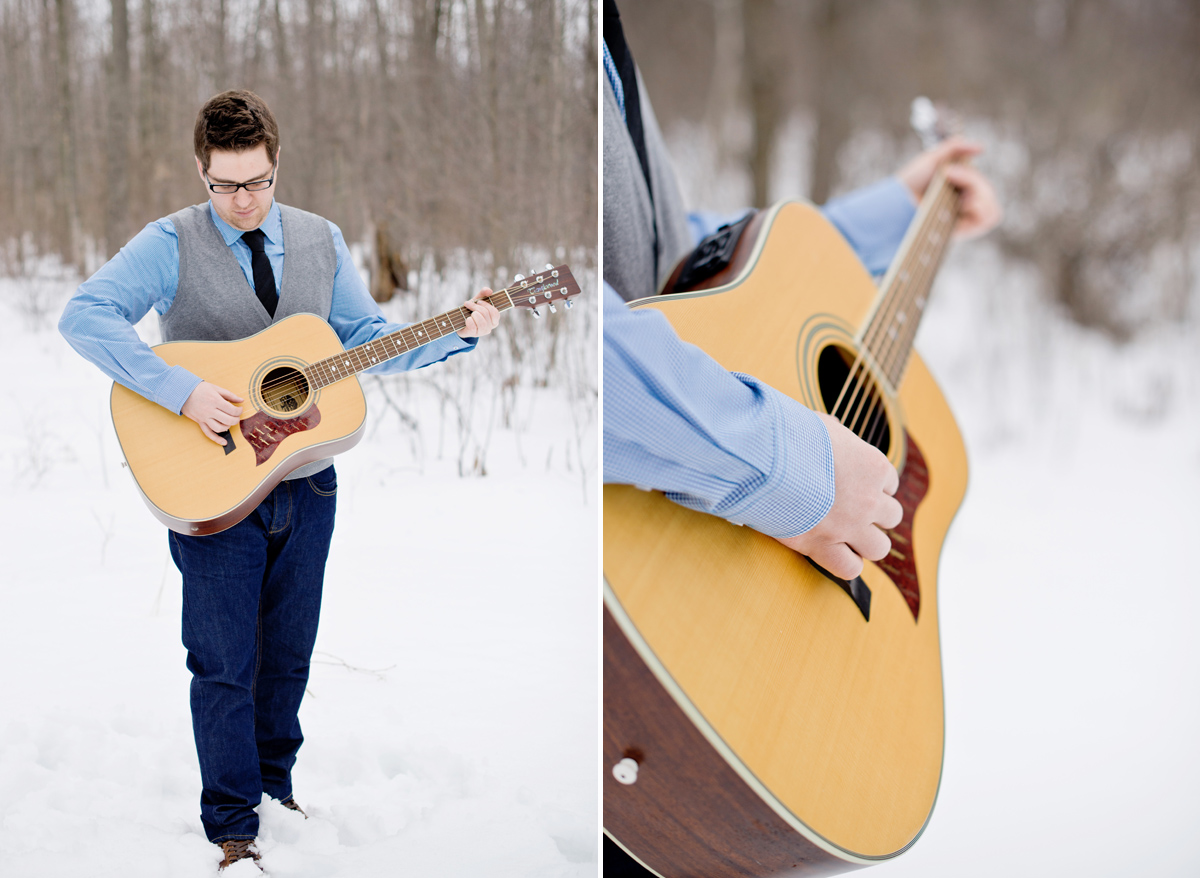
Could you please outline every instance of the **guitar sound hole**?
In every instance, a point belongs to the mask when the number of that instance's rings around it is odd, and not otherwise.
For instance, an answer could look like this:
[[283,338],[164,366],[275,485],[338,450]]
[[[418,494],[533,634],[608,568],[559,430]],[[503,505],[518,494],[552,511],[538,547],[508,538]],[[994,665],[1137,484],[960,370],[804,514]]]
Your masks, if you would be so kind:
[[260,388],[263,401],[272,411],[284,414],[295,412],[304,406],[309,396],[309,385],[303,374],[293,367],[280,367],[272,370],[264,377]]
[[871,376],[859,367],[857,381],[846,387],[851,367],[855,360],[855,353],[836,345],[830,345],[822,350],[818,360],[818,382],[826,411],[839,419],[851,430],[885,454],[889,452],[891,439],[886,410],[880,391]]

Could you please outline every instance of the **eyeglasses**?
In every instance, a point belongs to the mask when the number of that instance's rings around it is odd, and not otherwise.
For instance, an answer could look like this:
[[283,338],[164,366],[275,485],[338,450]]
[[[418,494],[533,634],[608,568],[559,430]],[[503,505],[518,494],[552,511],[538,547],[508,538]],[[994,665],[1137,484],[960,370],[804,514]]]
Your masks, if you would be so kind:
[[272,186],[276,170],[278,164],[273,164],[271,178],[241,183],[213,183],[209,178],[205,170],[204,174],[205,180],[212,192],[219,194],[233,194],[243,187],[249,192],[254,192],[266,190]]

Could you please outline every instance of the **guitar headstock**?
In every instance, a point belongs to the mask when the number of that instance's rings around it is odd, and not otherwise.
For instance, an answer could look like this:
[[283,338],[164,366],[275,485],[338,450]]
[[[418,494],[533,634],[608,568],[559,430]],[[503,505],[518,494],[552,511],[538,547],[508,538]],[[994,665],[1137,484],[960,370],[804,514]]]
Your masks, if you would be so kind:
[[531,273],[530,277],[517,275],[514,284],[499,292],[509,294],[514,306],[530,309],[535,317],[541,317],[539,306],[548,306],[551,312],[556,312],[555,303],[562,300],[568,310],[572,307],[572,298],[582,291],[566,264],[555,266],[548,264],[540,271]]
[[920,139],[924,149],[929,149],[949,137],[963,133],[963,124],[960,116],[943,104],[933,102],[927,97],[922,96],[914,99],[911,106],[910,124]]

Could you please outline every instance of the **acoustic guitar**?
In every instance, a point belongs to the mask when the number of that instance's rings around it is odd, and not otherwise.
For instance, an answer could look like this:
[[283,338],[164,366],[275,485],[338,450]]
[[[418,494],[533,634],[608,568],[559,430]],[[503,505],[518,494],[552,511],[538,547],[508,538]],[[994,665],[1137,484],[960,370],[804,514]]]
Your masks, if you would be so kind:
[[[344,451],[359,443],[365,428],[366,402],[356,374],[464,328],[471,311],[460,307],[347,350],[327,322],[314,314],[293,314],[250,338],[228,342],[175,341],[152,348],[168,365],[178,365],[244,398],[242,421],[223,435],[227,444],[223,447],[206,438],[194,422],[170,411],[119,384],[112,385],[111,414],[125,460],[150,511],[171,530],[190,535],[214,534],[233,526],[251,512],[281,480],[301,466]],[[540,317],[539,307],[563,301],[568,309],[581,290],[567,266],[550,267],[486,297],[497,309],[528,308]]]
[[959,193],[938,172],[892,265],[878,289],[840,233],[811,205],[790,201],[758,213],[737,240],[726,268],[695,286],[630,303],[662,312],[684,340],[698,345],[729,370],[751,374],[817,411],[830,413],[885,453],[899,471],[903,522],[890,532],[892,553],[852,582],[838,580],[769,537],[624,484],[604,487],[604,831],[628,854],[658,877],[827,875],[887,860],[908,849],[923,832],[937,798],[943,755],[943,696],[937,614],[938,559],[946,533],[966,491],[967,465],[963,442],[947,403],[911,344],[958,213]]

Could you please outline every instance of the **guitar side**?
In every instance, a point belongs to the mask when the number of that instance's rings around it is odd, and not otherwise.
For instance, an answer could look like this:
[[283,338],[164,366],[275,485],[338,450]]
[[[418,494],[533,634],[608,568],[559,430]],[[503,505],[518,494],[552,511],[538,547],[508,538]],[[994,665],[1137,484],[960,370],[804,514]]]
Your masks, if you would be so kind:
[[[931,812],[940,780],[943,745],[943,705],[936,602],[937,564],[945,534],[966,490],[966,459],[960,435],[940,391],[916,356],[887,407],[898,437],[889,456],[899,467],[907,466],[906,444],[916,447],[928,468],[928,483],[912,515],[911,546],[906,549],[921,591],[918,614],[880,566],[868,563],[862,577],[873,594],[868,622],[847,595],[796,555],[762,534],[675,505],[660,495],[613,484],[604,488],[604,567],[611,624],[727,771],[712,771],[672,788],[671,740],[638,720],[625,660],[609,649],[610,621],[606,619],[604,756],[607,766],[634,752],[644,756],[644,776],[628,787],[605,777],[605,831],[660,876],[730,872],[736,850],[748,852],[741,874],[829,874],[895,856],[916,841]],[[840,234],[810,206],[792,203],[773,208],[736,278],[713,289],[641,300],[633,306],[659,308],[685,340],[698,345],[729,369],[754,375],[813,408],[823,409],[814,372],[821,345],[852,345],[876,298],[876,288]],[[758,805],[736,832],[711,825],[691,803],[740,785]]]
[[[366,403],[356,375],[318,390],[292,417],[270,417],[270,423],[286,425],[274,438],[293,428],[263,460],[263,445],[257,450],[238,425],[231,427],[232,451],[207,439],[193,421],[174,413],[115,383],[110,400],[113,421],[124,457],[151,512],[170,529],[189,535],[216,533],[240,521],[286,476],[303,465],[347,450],[358,442],[365,427]],[[315,315],[297,313],[248,338],[229,342],[170,342],[153,348],[160,357],[244,398],[242,422],[248,428],[256,414],[261,422],[271,415],[250,390],[263,369],[278,364],[309,364],[344,351],[335,331]]]

